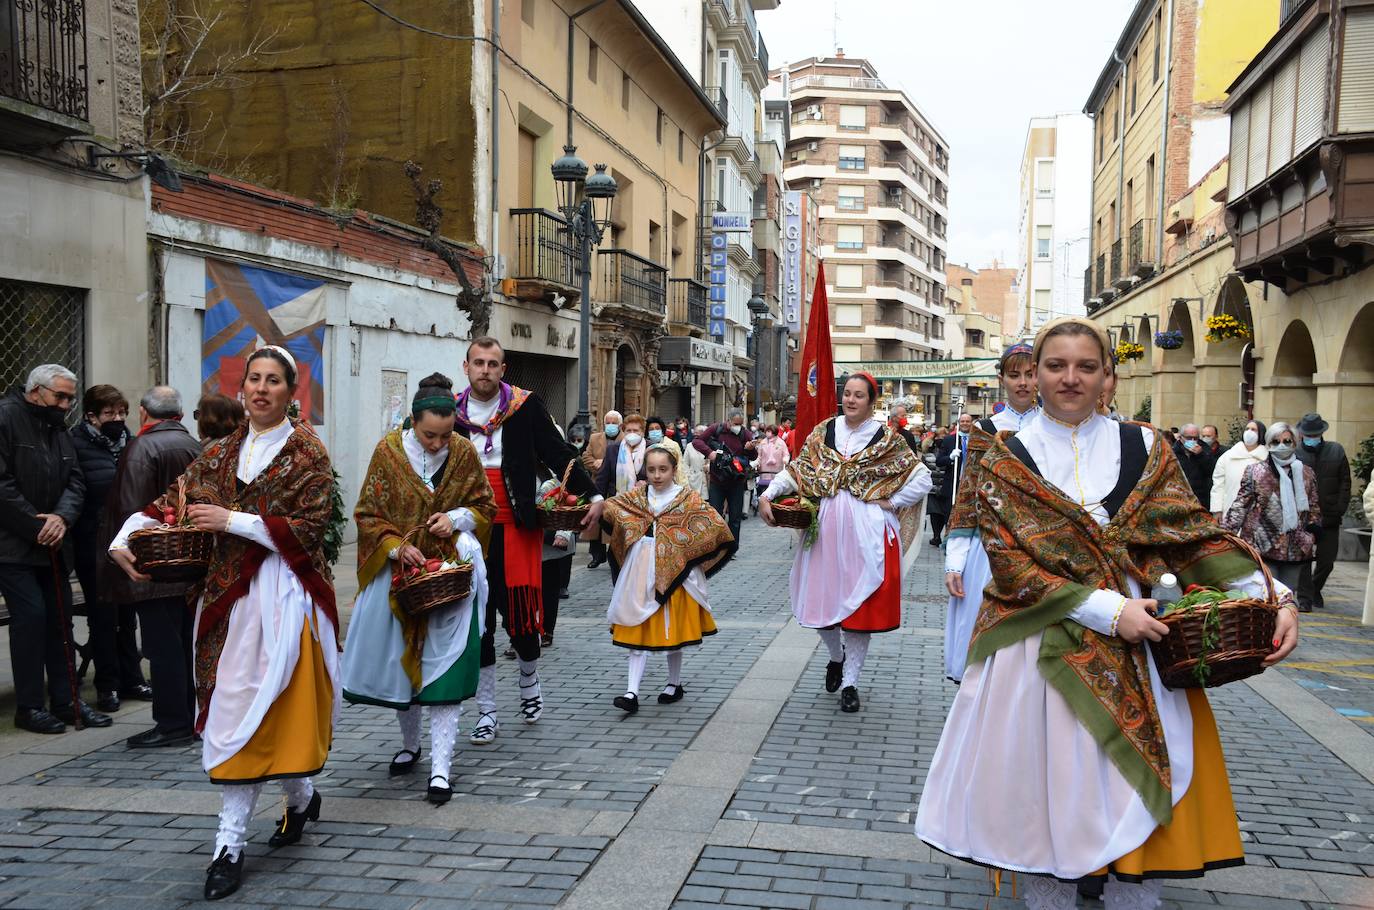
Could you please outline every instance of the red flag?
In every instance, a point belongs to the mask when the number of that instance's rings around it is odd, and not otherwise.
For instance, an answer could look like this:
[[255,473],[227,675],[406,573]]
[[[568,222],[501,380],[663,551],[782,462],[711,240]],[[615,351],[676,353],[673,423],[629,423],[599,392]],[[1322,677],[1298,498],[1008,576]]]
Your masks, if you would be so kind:
[[824,270],[824,265],[820,262],[799,370],[796,416],[793,433],[789,441],[790,452],[795,457],[815,426],[822,421],[837,414],[834,371]]

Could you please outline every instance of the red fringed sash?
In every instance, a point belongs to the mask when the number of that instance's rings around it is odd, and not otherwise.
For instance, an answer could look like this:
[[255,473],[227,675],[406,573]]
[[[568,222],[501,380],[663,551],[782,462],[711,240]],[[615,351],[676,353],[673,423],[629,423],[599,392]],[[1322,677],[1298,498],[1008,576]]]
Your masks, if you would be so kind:
[[543,533],[539,528],[523,528],[516,524],[501,469],[497,468],[485,468],[486,473],[494,493],[497,511],[493,524],[503,528],[504,542],[504,570],[509,627],[512,634],[542,634],[542,567]]

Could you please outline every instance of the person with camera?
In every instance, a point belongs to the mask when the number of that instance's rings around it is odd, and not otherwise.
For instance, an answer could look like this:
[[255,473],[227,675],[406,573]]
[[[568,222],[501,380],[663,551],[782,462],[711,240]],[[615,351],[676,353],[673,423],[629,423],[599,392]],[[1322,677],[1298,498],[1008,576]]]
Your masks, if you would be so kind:
[[694,439],[692,444],[708,461],[708,499],[711,506],[726,519],[737,548],[746,499],[747,478],[749,465],[757,457],[756,442],[746,427],[744,413],[738,409],[731,409],[725,422],[716,424]]

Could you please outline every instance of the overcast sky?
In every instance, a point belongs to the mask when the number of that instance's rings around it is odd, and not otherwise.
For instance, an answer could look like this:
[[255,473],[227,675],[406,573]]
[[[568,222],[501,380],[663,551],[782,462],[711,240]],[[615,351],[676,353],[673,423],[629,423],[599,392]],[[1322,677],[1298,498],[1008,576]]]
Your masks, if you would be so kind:
[[773,67],[817,55],[831,55],[837,42],[849,57],[868,57],[888,85],[903,89],[946,138],[951,149],[949,260],[982,268],[997,259],[1015,266],[1019,168],[1029,117],[1081,110],[1124,25],[1135,0],[1057,0],[1047,3],[1004,0],[781,0],[778,9],[757,14]]

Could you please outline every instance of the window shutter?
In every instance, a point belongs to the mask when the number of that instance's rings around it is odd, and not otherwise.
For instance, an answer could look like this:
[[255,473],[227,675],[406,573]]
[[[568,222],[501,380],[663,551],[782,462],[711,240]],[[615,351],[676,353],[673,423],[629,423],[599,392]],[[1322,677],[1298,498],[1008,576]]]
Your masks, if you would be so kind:
[[1229,161],[1228,199],[1234,200],[1242,196],[1248,185],[1246,179],[1248,158],[1249,120],[1249,102],[1244,102],[1233,109],[1231,117],[1231,139]]
[[1298,62],[1296,56],[1286,61],[1273,77],[1271,103],[1269,148],[1267,176],[1292,160],[1293,154],[1292,142],[1295,112],[1295,99]]
[[1300,54],[1295,121],[1294,153],[1301,153],[1322,137],[1326,105],[1327,65],[1329,50],[1329,33],[1325,28],[1321,28],[1306,40]]
[[1374,10],[1366,8],[1347,8],[1345,20],[1345,33],[1341,67],[1341,78],[1337,112],[1337,132],[1359,132],[1374,129]]
[[1271,83],[1267,83],[1257,88],[1250,101],[1250,130],[1247,169],[1247,189],[1257,186],[1268,174],[1266,167],[1269,135]]

